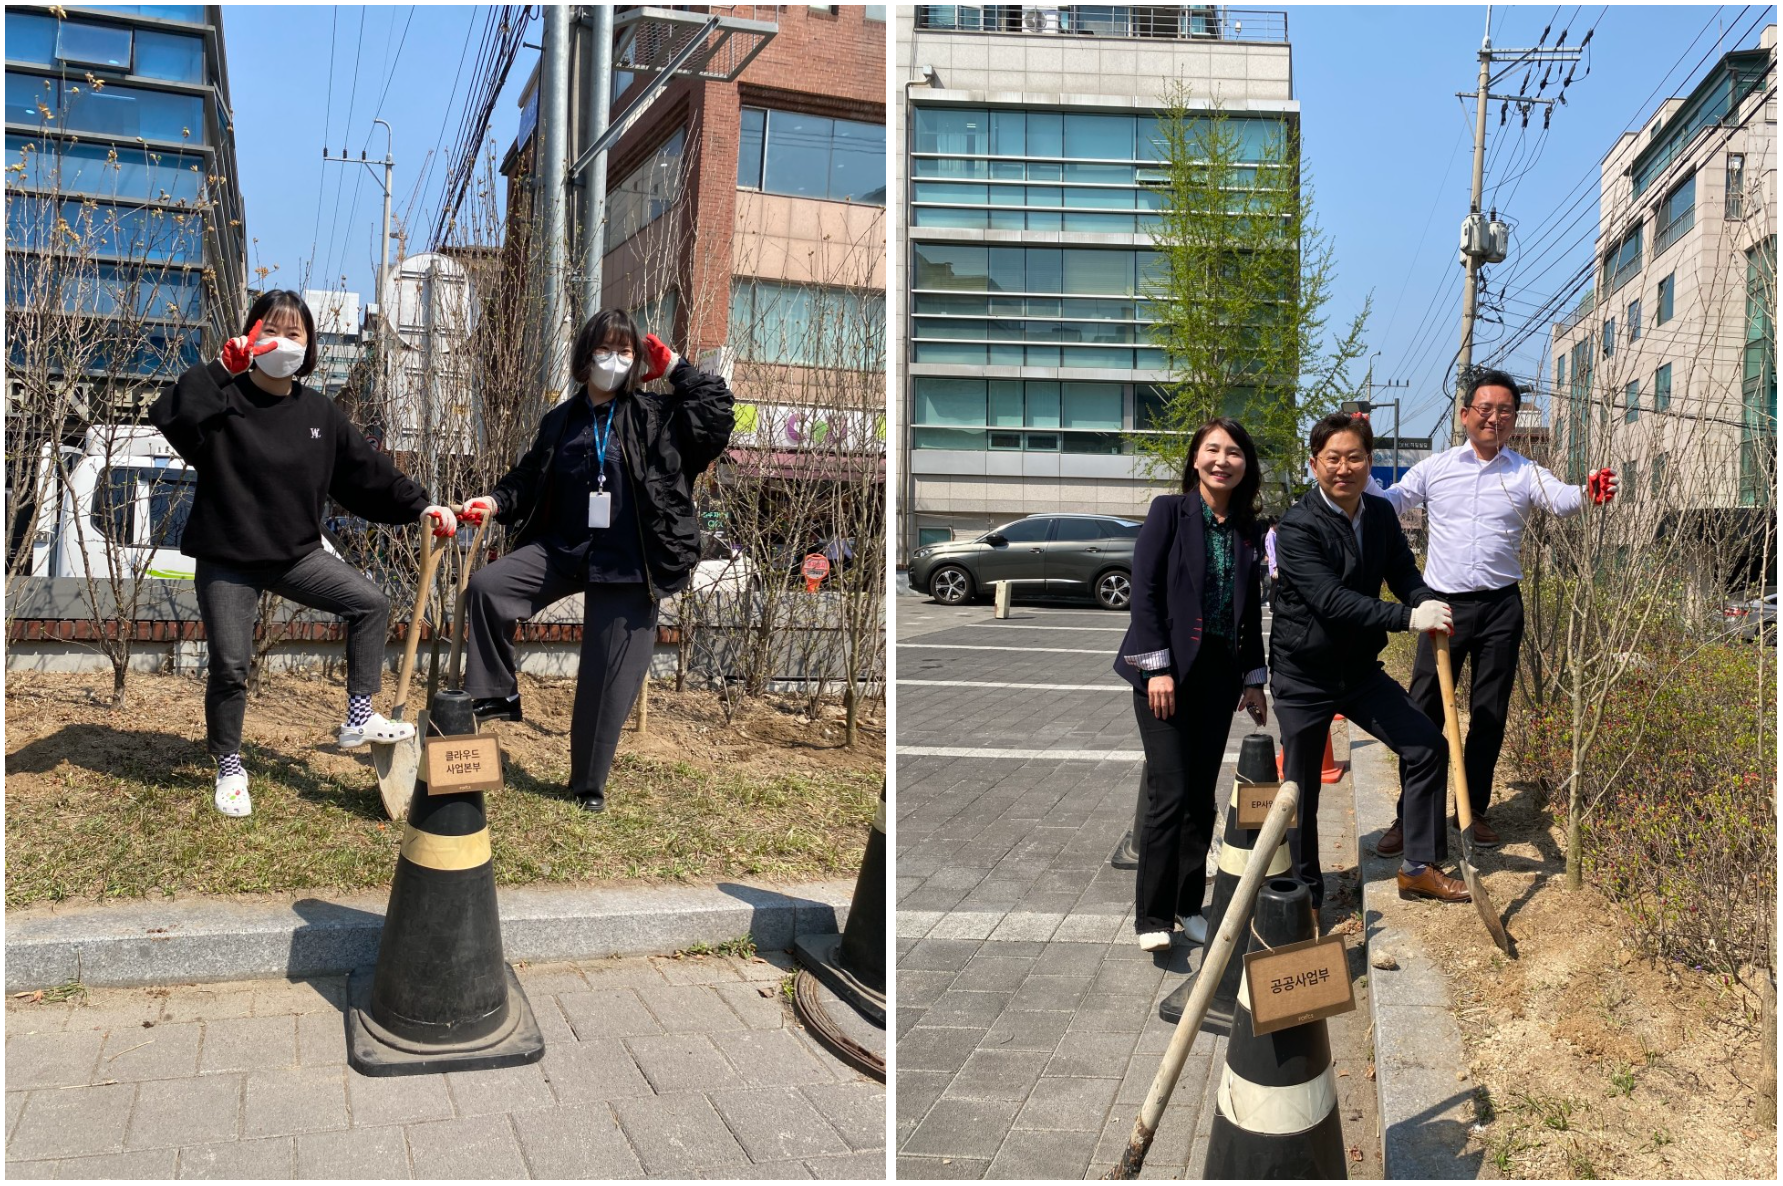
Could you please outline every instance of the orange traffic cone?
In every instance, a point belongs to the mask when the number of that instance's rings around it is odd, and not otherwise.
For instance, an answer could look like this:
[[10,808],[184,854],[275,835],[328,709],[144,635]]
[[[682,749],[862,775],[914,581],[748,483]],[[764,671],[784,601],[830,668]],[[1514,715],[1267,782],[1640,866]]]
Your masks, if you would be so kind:
[[[1321,784],[1332,784],[1341,781],[1344,775],[1344,768],[1336,762],[1328,728],[1320,776]],[[1285,761],[1285,748],[1277,758],[1278,777],[1286,778],[1282,768]]]

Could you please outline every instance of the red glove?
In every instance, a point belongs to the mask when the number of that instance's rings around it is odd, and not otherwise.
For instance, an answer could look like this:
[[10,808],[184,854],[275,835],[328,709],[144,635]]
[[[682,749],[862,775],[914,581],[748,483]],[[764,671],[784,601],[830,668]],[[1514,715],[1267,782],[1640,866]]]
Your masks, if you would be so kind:
[[269,340],[256,348],[263,322],[257,320],[246,335],[233,338],[225,343],[220,356],[220,361],[231,374],[238,375],[245,373],[250,367],[253,358],[276,349],[277,340]]
[[1591,472],[1588,476],[1586,485],[1587,491],[1593,502],[1600,505],[1608,503],[1615,497],[1617,490],[1617,479],[1613,470],[1605,468]]
[[489,496],[477,496],[467,501],[457,516],[460,521],[476,526],[481,524],[486,516],[493,517],[497,508],[495,500]]
[[433,519],[431,526],[434,538],[449,538],[456,534],[457,522],[453,512],[447,507],[440,505],[434,505],[426,508],[422,514],[422,520]]
[[646,372],[642,382],[651,382],[668,372],[678,358],[673,351],[652,334],[645,337],[645,345],[648,361]]

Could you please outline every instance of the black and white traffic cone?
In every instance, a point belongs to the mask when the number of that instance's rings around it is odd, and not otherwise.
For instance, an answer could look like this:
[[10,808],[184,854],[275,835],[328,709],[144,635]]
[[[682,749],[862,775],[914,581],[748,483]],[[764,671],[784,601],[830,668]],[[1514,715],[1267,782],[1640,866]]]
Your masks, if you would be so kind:
[[1113,868],[1125,870],[1136,870],[1138,866],[1138,849],[1142,842],[1144,820],[1149,802],[1148,765],[1142,761],[1136,794],[1136,806],[1133,824],[1111,856],[1109,863]]
[[[544,1040],[521,984],[503,957],[488,821],[482,792],[429,794],[425,762],[413,797],[397,862],[375,969],[358,969],[349,977],[348,1058],[354,1069],[370,1077],[498,1068],[536,1062],[544,1053]],[[433,696],[429,718],[435,734],[457,737],[477,733],[470,695],[447,690]]]
[[887,903],[886,898],[886,797],[883,787],[846,921],[840,934],[801,935],[795,940],[794,955],[801,968],[795,980],[794,1009],[825,1045],[859,1070],[885,1081]]
[[[1322,1019],[1259,1036],[1253,1035],[1248,982],[1242,982],[1227,1047],[1227,1063],[1219,1090],[1202,1178],[1208,1180],[1346,1179],[1348,1166],[1337,1102],[1336,1079],[1326,1022]],[[1257,898],[1249,950],[1257,951],[1316,938],[1317,927],[1308,887],[1297,879],[1277,878],[1265,883]]]

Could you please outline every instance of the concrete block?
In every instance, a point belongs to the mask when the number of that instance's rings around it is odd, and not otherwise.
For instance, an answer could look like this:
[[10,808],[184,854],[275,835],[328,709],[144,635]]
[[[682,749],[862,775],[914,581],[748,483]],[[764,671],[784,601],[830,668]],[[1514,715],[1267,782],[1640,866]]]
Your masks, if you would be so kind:
[[401,1180],[411,1178],[407,1139],[402,1126],[350,1129],[341,1131],[303,1134],[296,1137],[296,1176],[305,1180]]
[[617,1038],[597,1038],[586,1042],[566,1041],[555,1044],[548,1039],[544,1057],[538,1065],[557,1102],[563,1106],[583,1106],[631,1096],[649,1094],[651,1089],[629,1052]]
[[711,1034],[722,1031],[745,1029],[744,1024],[711,986],[661,986],[644,993],[644,1003],[666,1033],[696,1033]]
[[375,1127],[384,1125],[417,1123],[447,1119],[453,1115],[451,1102],[443,1075],[374,1078],[351,1073],[346,1076],[349,1111],[353,1127]]
[[105,1035],[94,1031],[56,1032],[9,1036],[5,1042],[5,1085],[9,1092],[32,1088],[83,1084],[91,1083]]
[[1042,1072],[1048,1077],[1070,1077],[1124,1079],[1133,1054],[1136,1035],[1123,1033],[1068,1032],[1061,1040]]
[[761,1162],[841,1154],[851,1150],[812,1102],[792,1086],[711,1092],[710,1100],[752,1161]]
[[581,1041],[602,1037],[613,1037],[661,1033],[661,1024],[643,1005],[636,992],[629,987],[562,994],[556,997],[558,1005]]
[[447,1086],[456,1111],[460,1117],[522,1111],[557,1106],[557,1101],[539,1063],[524,1066],[446,1073]]
[[650,1177],[678,1177],[713,1168],[743,1167],[749,1162],[744,1150],[706,1096],[694,1092],[616,1101],[612,1106],[618,1122]]
[[1011,1126],[1020,1105],[1010,1101],[960,1099],[944,1097],[933,1105],[924,1119],[901,1147],[900,1153],[953,1158],[979,1158],[987,1161],[995,1156]]
[[239,1075],[161,1080],[141,1084],[124,1143],[130,1149],[168,1148],[234,1140],[240,1136],[240,1121],[244,1080]]
[[709,1038],[701,1034],[629,1037],[626,1042],[639,1068],[657,1093],[707,1090],[741,1085],[741,1080]]
[[517,1114],[512,1120],[532,1178],[583,1181],[636,1179],[644,1177],[643,1167],[606,1105],[583,1105]]
[[751,1029],[773,1030],[783,1028],[787,1022],[787,1009],[778,981],[722,985],[716,986],[715,991],[731,1010]]
[[[954,910],[942,916],[927,932],[928,937],[942,939],[983,940],[990,938],[1006,915],[1006,910],[1000,909]],[[1011,905],[1020,898],[1011,898]]]
[[512,1180],[528,1177],[528,1171],[513,1127],[506,1116],[489,1115],[409,1125],[406,1130],[414,1176],[418,1179],[479,1179]]
[[[945,1029],[924,1024],[917,1027],[899,1040],[897,1047],[897,1063],[900,1075],[905,1071],[934,1071],[952,1073],[959,1071],[978,1043],[987,1034],[984,1029]],[[1006,1018],[999,1021],[1002,1025]]]
[[211,1144],[185,1148],[180,1151],[178,1177],[182,1179],[217,1180],[229,1181],[251,1179],[279,1180],[293,1178],[295,1165],[294,1142],[289,1136],[259,1140]]
[[171,988],[164,1003],[161,1020],[165,1022],[203,1022],[247,1017],[253,1014],[254,990],[250,988],[232,988],[220,989],[207,986],[185,985]]
[[296,1017],[296,1028],[299,1064],[310,1067],[343,1065],[346,1060],[345,1020],[342,1014],[317,1012]]
[[1066,1130],[1096,1133],[1101,1131],[1119,1085],[1117,1080],[1043,1077],[1035,1086],[1013,1125],[1020,1129]]
[[948,991],[929,1006],[925,1021],[928,1026],[980,1029],[987,1029],[996,1021],[1010,1001],[1012,993]]
[[1005,1142],[984,1173],[986,1179],[1051,1180],[1082,1178],[1091,1167],[1092,1142],[1079,1131],[1023,1131]]
[[[111,1181],[174,1180],[177,1171],[178,1151],[173,1148],[132,1151],[117,1154],[67,1159],[55,1163],[55,1177],[65,1180]],[[7,1177],[11,1180],[39,1176],[28,1172],[20,1175],[18,1163],[8,1162],[6,1166]]]
[[751,1087],[784,1086],[833,1083],[836,1079],[829,1066],[815,1058],[792,1031],[783,1029],[772,1031],[748,1031],[710,1034],[711,1040],[736,1070],[744,1084]]
[[284,1015],[268,1017],[239,1017],[206,1023],[198,1068],[201,1073],[247,1071],[295,1066],[297,1059],[295,1016]]
[[1023,1103],[1037,1082],[1050,1056],[1045,1050],[979,1049],[972,1052],[959,1072],[945,1088],[944,1095],[949,1098],[998,1100]]
[[156,1025],[151,1030],[138,1027],[114,1029],[108,1034],[100,1055],[95,1075],[98,1080],[114,1079],[121,1082],[169,1078],[190,1075],[196,1072],[203,1026],[195,1023]]
[[1004,1013],[984,1036],[983,1043],[987,1048],[1041,1050],[1051,1053],[1068,1029],[1075,1015],[1064,1011]]
[[799,1089],[852,1149],[856,1151],[883,1150],[887,1144],[886,1119],[886,1091],[885,1086],[858,1080],[848,1082],[807,1084]]
[[1051,939],[1066,916],[1064,912],[1023,912],[1006,914],[991,936],[992,941],[1047,941]]
[[864,1151],[838,1156],[806,1159],[803,1165],[812,1178],[828,1181],[847,1180],[883,1181],[888,1179],[886,1157],[883,1151]]
[[910,910],[900,909],[896,911],[895,924],[896,933],[902,938],[922,938],[945,916],[944,912],[927,910]]

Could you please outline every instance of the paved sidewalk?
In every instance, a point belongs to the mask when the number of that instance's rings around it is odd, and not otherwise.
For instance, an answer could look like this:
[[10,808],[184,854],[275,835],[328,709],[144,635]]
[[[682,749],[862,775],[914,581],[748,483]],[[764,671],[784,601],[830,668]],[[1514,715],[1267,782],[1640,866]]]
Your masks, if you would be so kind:
[[761,958],[632,958],[522,967],[520,974],[548,1045],[543,1061],[520,1069],[369,1079],[345,1066],[344,977],[251,981],[168,988],[92,990],[81,1004],[8,999],[6,1018],[6,1170],[8,1178],[683,1178],[882,1179],[885,1174],[885,1088],[836,1060],[799,1025],[781,988],[791,958],[780,951]]
[[[1094,1178],[1117,1161],[1172,1033],[1155,1009],[1202,953],[1181,944],[1157,957],[1139,950],[1132,930],[1133,873],[1112,869],[1106,861],[1132,819],[1141,758],[1130,690],[1109,669],[1127,617],[1104,611],[1018,605],[1011,620],[994,621],[988,608],[900,604],[898,651],[898,1174],[904,1178]],[[1146,1162],[1145,1177],[1198,1176],[1224,1061],[1229,1016],[1211,1015],[1197,1040]],[[1326,867],[1349,870],[1356,859],[1345,788],[1327,788]],[[1363,1083],[1363,1020],[1342,1047],[1340,1070]],[[1250,719],[1234,714],[1224,789]]]

